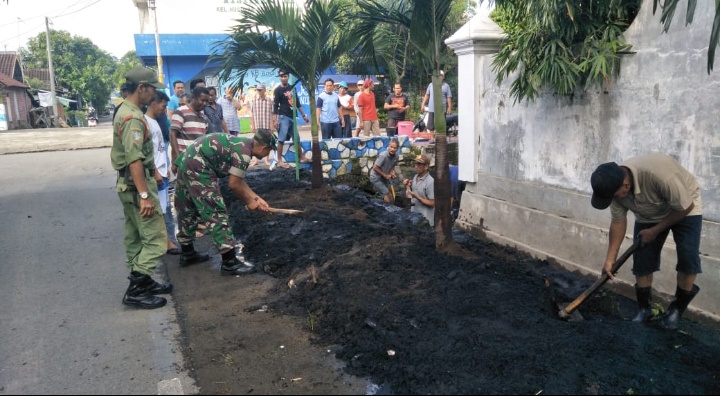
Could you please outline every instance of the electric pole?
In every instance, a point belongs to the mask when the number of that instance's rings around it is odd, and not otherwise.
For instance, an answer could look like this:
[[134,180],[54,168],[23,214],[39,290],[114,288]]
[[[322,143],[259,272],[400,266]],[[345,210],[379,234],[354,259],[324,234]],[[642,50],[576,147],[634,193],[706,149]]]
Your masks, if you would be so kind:
[[160,48],[158,28],[157,17],[155,0],[148,0],[148,6],[152,13],[152,17],[154,21],[154,33],[155,39],[156,51],[158,70],[158,81],[164,85],[163,63]]
[[50,38],[49,19],[50,18],[46,17],[46,42],[48,57],[48,64],[50,79],[50,85],[51,97],[53,116],[53,121],[56,125],[60,125],[58,115],[56,95],[55,78],[52,60],[52,54],[51,43]]

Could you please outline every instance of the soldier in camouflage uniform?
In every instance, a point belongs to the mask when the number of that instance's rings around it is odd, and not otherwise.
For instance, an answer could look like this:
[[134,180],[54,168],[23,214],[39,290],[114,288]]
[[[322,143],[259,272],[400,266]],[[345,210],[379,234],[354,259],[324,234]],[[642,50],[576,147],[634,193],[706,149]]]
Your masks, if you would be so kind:
[[209,224],[209,232],[222,257],[221,275],[239,275],[253,272],[255,268],[252,264],[237,259],[236,244],[223,198],[218,179],[229,176],[228,185],[233,194],[244,202],[249,210],[269,211],[269,205],[252,191],[244,179],[252,156],[262,159],[275,149],[277,140],[271,131],[266,129],[258,129],[253,138],[243,138],[221,133],[214,133],[201,136],[180,155],[176,161],[178,169],[175,197],[175,208],[177,212],[179,232],[176,237],[182,248],[181,266],[199,262],[193,247],[193,238],[199,221]]
[[131,69],[125,76],[129,94],[117,110],[113,122],[113,144],[110,155],[113,168],[118,171],[116,190],[123,206],[125,218],[125,245],[130,284],[123,298],[123,304],[148,309],[158,308],[166,305],[166,300],[155,295],[171,293],[172,284],[159,284],[151,278],[165,253],[167,236],[163,216],[159,208],[157,185],[153,177],[154,165],[153,143],[149,128],[140,107],[150,103],[154,97],[156,88],[165,88],[158,81],[154,71],[140,67]]

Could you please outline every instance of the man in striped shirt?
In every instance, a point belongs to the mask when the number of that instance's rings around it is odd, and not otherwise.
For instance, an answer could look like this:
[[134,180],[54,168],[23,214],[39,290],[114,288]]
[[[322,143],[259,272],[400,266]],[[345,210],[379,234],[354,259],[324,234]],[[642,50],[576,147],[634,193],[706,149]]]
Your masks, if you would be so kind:
[[192,92],[192,97],[190,103],[177,109],[173,115],[171,129],[172,167],[173,174],[177,172],[177,166],[176,161],[180,153],[184,152],[188,146],[192,144],[195,139],[206,134],[208,129],[208,121],[203,111],[208,104],[209,96],[209,92],[207,88],[203,87],[195,87]]
[[[252,132],[254,133],[259,129],[273,130],[276,126],[275,125],[274,118],[272,113],[273,101],[266,96],[266,88],[265,84],[258,84],[256,87],[257,96],[252,101],[250,105],[252,114],[251,123]],[[265,157],[265,164],[270,166],[270,160],[271,154]],[[253,158],[250,164],[251,167],[257,165],[257,158]]]
[[217,102],[221,107],[223,112],[223,117],[229,130],[230,134],[234,136],[238,135],[240,128],[239,120],[237,111],[241,109],[242,105],[239,100],[235,98],[235,92],[229,85],[226,89],[224,97],[218,99]]

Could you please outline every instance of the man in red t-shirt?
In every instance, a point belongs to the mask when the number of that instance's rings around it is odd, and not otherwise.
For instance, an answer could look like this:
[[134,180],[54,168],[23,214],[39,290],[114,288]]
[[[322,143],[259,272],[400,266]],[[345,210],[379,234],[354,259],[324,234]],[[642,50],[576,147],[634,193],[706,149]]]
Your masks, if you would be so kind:
[[361,112],[361,116],[363,123],[363,135],[367,137],[371,130],[373,136],[380,136],[379,123],[375,101],[375,96],[372,90],[373,84],[373,80],[369,78],[364,80],[363,86],[363,90],[358,99],[358,106]]

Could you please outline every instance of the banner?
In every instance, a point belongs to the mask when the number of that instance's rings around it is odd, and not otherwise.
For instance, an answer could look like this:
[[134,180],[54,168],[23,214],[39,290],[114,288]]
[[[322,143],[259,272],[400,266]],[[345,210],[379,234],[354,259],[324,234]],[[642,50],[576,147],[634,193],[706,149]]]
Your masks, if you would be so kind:
[[52,96],[51,92],[46,92],[40,91],[38,94],[41,108],[42,107],[49,107],[53,106],[52,100]]

